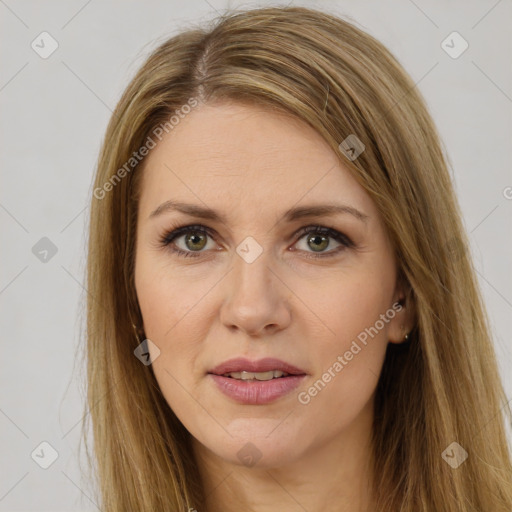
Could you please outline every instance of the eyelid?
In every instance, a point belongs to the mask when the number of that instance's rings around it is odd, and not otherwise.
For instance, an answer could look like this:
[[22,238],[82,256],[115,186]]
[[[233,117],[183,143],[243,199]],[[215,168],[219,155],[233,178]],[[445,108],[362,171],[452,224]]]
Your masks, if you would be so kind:
[[312,224],[301,228],[292,235],[292,238],[298,237],[302,238],[305,234],[314,233],[319,233],[325,236],[333,238],[341,243],[345,244],[348,247],[352,247],[356,244],[344,233],[334,228],[317,224]]
[[[176,247],[170,247],[176,239],[190,232],[198,232],[206,234],[216,241],[216,231],[209,227],[201,224],[182,224],[169,228],[159,239],[159,247],[167,247],[173,252],[183,256],[200,257],[208,251],[185,251]],[[298,238],[294,245],[309,233],[318,234],[334,239],[341,244],[342,251],[346,249],[354,248],[355,244],[346,234],[334,228],[328,226],[317,224],[310,224],[300,228],[291,235],[290,239]],[[333,250],[318,253],[306,251],[305,252],[311,255],[306,257],[317,259],[327,258],[340,253],[340,247]]]
[[161,242],[164,243],[165,242],[170,243],[178,237],[189,232],[195,231],[207,233],[211,237],[215,239],[215,231],[209,227],[199,224],[193,224],[191,225],[187,224],[185,225],[179,225],[175,227],[171,227],[170,230],[166,230],[161,238]]

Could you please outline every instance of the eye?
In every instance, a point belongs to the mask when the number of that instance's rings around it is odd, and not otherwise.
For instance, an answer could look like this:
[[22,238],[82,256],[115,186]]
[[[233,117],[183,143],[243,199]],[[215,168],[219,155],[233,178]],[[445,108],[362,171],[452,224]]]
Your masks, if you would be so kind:
[[[354,247],[354,243],[344,234],[332,228],[321,226],[308,226],[303,228],[293,236],[300,239],[293,245],[297,245],[304,238],[304,245],[299,250],[310,254],[306,257],[313,258],[323,258],[333,256],[348,248]],[[208,238],[215,238],[213,230],[201,225],[187,225],[175,229],[165,233],[160,240],[160,245],[164,247],[168,247],[171,251],[181,257],[199,257],[205,252],[203,249],[208,250]],[[332,248],[332,243],[330,239],[333,239],[338,245]],[[328,251],[325,249],[332,249]]]
[[[210,229],[200,225],[190,225],[188,226],[183,226],[165,234],[160,241],[161,245],[170,248],[170,250],[180,256],[187,257],[196,257],[201,256],[202,250],[207,247],[208,237],[214,238]],[[181,247],[176,242],[182,239]]]
[[[348,248],[354,247],[354,245],[350,238],[335,229],[322,226],[307,226],[309,227],[302,228],[296,236],[300,236],[299,242],[304,238],[305,253],[310,251],[307,250],[311,248],[313,253],[307,256],[311,258],[320,258],[331,257]],[[325,251],[332,246],[330,239],[334,239],[338,244],[338,246],[331,250]]]

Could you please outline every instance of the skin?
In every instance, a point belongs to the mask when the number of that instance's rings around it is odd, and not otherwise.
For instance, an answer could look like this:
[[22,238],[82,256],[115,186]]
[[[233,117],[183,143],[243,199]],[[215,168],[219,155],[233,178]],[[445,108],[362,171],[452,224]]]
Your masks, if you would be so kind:
[[[306,406],[298,401],[298,393],[311,387],[349,348],[360,332],[371,326],[405,294],[397,285],[397,269],[392,246],[374,203],[318,133],[298,119],[240,103],[224,103],[197,107],[158,143],[145,160],[138,216],[135,283],[146,335],[160,350],[151,367],[170,407],[191,434],[207,495],[207,507],[199,503],[196,510],[223,511],[371,511],[370,441],[374,394],[388,342],[401,343],[412,325],[408,307],[401,309]],[[267,405],[240,405],[220,392],[206,373],[220,363],[237,356],[253,359],[277,357],[302,369],[308,374],[299,389]],[[284,211],[291,207],[327,203],[348,204],[368,216],[366,223],[349,214],[305,218],[289,222],[280,220]],[[186,233],[173,241],[184,251],[199,253],[199,257],[181,257],[159,243],[161,237],[177,226],[199,224],[212,228],[214,236],[187,242]],[[226,223],[198,218],[173,210],[148,218],[160,204],[170,199],[210,207],[226,215]],[[341,244],[328,236],[329,245],[311,239],[313,235],[293,235],[301,228],[313,225],[333,228],[349,237],[356,246],[337,251]],[[236,248],[248,235],[254,238],[264,251],[250,264],[236,253]],[[260,457],[255,466],[245,466],[236,453],[250,441]],[[315,259],[307,256],[329,253],[333,255]]]

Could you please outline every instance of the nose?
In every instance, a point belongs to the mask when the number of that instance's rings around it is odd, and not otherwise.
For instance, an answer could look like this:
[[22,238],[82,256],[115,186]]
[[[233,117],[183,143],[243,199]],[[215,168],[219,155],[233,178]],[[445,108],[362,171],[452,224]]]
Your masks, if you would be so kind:
[[263,336],[282,330],[290,324],[291,314],[288,300],[291,293],[275,270],[271,266],[271,254],[267,251],[263,251],[255,260],[249,263],[237,254],[234,255],[233,268],[224,283],[223,291],[225,298],[221,308],[220,316],[222,324],[232,331],[238,330],[250,336]]

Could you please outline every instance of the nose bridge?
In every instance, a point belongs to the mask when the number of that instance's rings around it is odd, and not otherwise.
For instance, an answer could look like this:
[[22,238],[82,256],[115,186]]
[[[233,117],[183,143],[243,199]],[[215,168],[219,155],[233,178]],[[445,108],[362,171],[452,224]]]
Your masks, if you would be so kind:
[[279,287],[277,278],[274,274],[272,258],[272,250],[264,248],[250,236],[237,246],[233,259],[233,270],[230,272],[222,314],[222,319],[225,324],[232,327],[236,326],[242,330],[253,333],[259,332],[269,325],[282,327],[287,323],[289,316],[286,299],[282,294],[283,290]]
[[235,273],[242,287],[248,285],[251,287],[257,286],[263,289],[268,288],[271,284],[271,275],[272,257],[271,252],[268,248],[264,249],[260,246],[254,244],[258,242],[244,241],[237,248],[237,254],[234,259]]
[[233,263],[234,266],[232,280],[232,288],[233,297],[236,295],[239,300],[251,302],[251,296],[254,296],[254,301],[271,300],[271,296],[274,291],[272,284],[273,279],[272,266],[272,256],[271,251],[267,248],[265,249],[251,237],[249,237],[238,245]]

